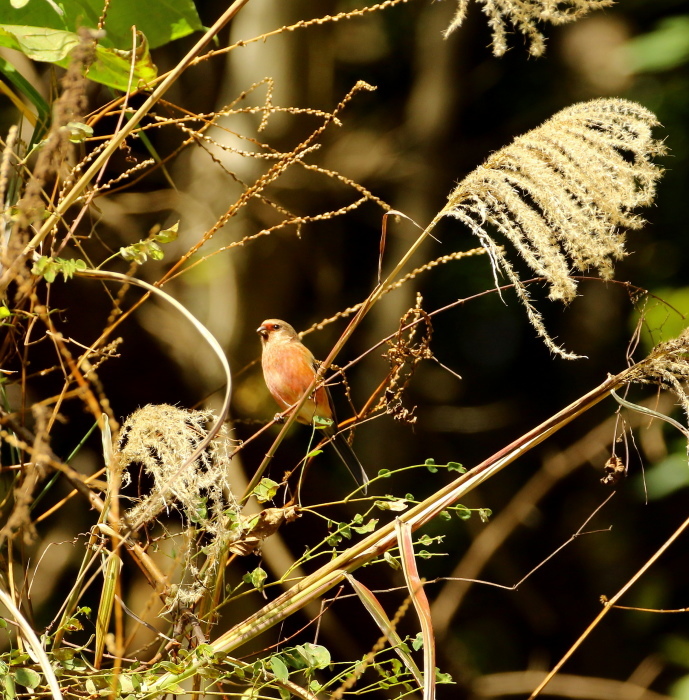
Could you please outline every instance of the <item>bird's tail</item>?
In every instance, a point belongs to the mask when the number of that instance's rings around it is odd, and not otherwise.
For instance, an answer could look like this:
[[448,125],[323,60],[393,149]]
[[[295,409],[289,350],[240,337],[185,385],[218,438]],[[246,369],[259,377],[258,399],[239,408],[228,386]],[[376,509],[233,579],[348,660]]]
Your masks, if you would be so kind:
[[[343,433],[336,433],[331,441],[331,444],[357,484],[361,487],[362,493],[366,496],[369,481],[368,477],[356,454],[346,439]],[[356,477],[358,472],[361,477]]]

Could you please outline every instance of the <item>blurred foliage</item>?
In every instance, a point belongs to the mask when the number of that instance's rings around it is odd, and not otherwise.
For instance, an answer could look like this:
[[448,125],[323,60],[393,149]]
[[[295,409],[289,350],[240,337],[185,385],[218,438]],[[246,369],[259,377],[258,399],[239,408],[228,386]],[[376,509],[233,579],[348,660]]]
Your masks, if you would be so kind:
[[689,15],[673,16],[660,21],[654,29],[627,42],[625,49],[628,52],[632,69],[636,72],[655,72],[668,70],[680,67],[689,61]]

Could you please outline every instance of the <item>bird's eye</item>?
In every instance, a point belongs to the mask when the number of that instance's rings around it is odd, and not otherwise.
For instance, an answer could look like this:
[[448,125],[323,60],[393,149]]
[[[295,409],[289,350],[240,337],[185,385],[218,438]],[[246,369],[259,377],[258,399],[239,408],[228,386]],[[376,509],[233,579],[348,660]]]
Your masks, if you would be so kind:
[[280,325],[278,324],[273,324],[272,327],[273,330],[278,330],[280,329]]

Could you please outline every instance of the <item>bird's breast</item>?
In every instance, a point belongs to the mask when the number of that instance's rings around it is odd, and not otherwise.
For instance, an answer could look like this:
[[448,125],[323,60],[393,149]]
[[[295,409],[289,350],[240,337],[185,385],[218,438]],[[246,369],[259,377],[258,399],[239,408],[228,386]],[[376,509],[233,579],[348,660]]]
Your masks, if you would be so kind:
[[[296,403],[301,398],[312,382],[315,376],[315,371],[313,365],[313,357],[306,347],[300,344],[282,344],[275,346],[265,346],[262,361],[264,376],[267,387],[279,406],[284,409]],[[322,386],[316,393],[315,398],[310,397],[304,404],[299,412],[298,421],[306,423],[312,423],[314,417],[331,418],[331,413],[326,391]]]

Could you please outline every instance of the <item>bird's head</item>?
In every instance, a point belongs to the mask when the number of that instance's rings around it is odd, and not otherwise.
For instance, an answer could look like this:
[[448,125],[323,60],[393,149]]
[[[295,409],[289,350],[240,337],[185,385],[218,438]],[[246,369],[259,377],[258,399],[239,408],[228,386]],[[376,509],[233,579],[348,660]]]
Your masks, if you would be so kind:
[[298,335],[294,328],[289,324],[279,319],[268,319],[261,324],[256,331],[259,335],[263,344],[270,342],[286,342],[298,339]]

